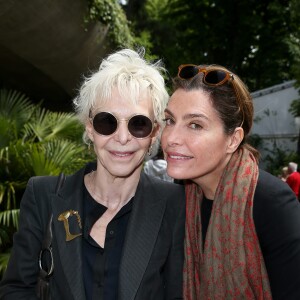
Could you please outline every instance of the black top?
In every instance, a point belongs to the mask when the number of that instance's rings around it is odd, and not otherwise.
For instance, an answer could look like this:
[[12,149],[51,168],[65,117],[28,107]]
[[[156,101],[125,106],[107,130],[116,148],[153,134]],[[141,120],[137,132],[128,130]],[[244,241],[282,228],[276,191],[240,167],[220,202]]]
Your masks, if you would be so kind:
[[128,222],[132,207],[133,198],[124,206],[120,210],[107,226],[105,241],[105,247],[103,248],[98,245],[89,234],[93,225],[103,214],[107,208],[94,200],[85,188],[84,202],[83,209],[84,207],[83,242],[83,276],[86,298],[87,300],[91,300],[95,299],[100,300],[117,300],[118,298],[117,292],[118,288],[119,268],[124,241]]
[[201,207],[201,217],[202,235],[202,244],[204,248],[204,245],[205,239],[208,227],[210,218],[213,205],[213,200],[210,200],[204,197],[203,198],[203,199]]
[[[83,184],[86,166],[74,174],[66,177],[64,184],[58,195],[54,193],[57,182],[57,176],[38,176],[30,179],[22,199],[20,208],[19,229],[14,236],[14,244],[7,269],[0,283],[0,300],[36,299],[36,285],[38,273],[38,255],[50,215],[53,213],[53,239],[52,248],[54,263],[54,271],[50,279],[51,298],[56,300],[79,300],[86,299],[84,283],[83,258],[82,254],[84,238],[80,235],[71,240],[66,240],[68,231],[72,234],[79,233],[81,224],[84,231],[84,223],[83,200],[85,193]],[[185,214],[184,187],[160,180],[142,173],[134,197],[132,208],[128,222],[119,269],[118,284],[118,300],[155,300],[182,299],[182,282],[183,248]],[[70,228],[67,223],[59,220],[59,215],[72,211],[77,212],[77,216],[73,215],[68,217]]]
[[[286,183],[275,177],[261,170],[260,171],[259,178],[254,197],[253,210],[253,217],[262,252],[269,277],[273,300],[300,300],[300,277],[299,273],[300,269],[300,205],[295,196]],[[201,216],[203,240],[206,234],[213,204],[213,201],[204,198],[201,209]]]

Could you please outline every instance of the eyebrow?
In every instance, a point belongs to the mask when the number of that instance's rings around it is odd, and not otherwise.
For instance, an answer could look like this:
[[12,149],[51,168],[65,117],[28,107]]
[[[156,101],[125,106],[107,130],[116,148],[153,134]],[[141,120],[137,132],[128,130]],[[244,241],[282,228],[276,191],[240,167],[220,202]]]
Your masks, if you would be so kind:
[[[199,113],[200,114],[192,113],[191,114],[187,114],[183,116],[183,120],[185,120],[197,118],[203,118],[207,120],[208,120],[208,117],[203,114]],[[173,118],[174,116],[174,115],[170,110],[166,108],[165,110],[165,114],[166,113],[172,116]]]

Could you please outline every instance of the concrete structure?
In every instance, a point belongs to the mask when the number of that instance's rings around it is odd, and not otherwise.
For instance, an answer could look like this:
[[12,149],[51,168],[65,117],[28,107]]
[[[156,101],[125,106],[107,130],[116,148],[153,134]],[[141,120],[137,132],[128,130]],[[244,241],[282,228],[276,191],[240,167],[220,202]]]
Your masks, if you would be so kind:
[[71,99],[74,95],[84,74],[88,74],[89,70],[93,69],[110,50],[110,46],[107,37],[107,28],[99,22],[87,25],[83,22],[87,12],[87,0],[30,0],[26,1],[8,0],[0,0],[0,86],[25,92],[32,99],[38,101],[44,99],[46,104],[49,108],[54,107],[68,110],[71,106]]
[[253,98],[255,115],[254,116],[255,121],[251,133],[259,135],[262,139],[262,144],[259,148],[262,156],[261,167],[265,166],[264,158],[276,147],[287,152],[297,152],[297,145],[300,127],[296,123],[294,118],[289,111],[290,106],[292,101],[300,97],[297,90],[294,86],[295,81],[290,81],[277,85],[252,93]]

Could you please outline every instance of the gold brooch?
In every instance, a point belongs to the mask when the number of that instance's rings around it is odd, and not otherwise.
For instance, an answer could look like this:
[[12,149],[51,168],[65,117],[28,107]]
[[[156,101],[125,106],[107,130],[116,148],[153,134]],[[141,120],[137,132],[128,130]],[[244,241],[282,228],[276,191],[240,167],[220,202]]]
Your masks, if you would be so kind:
[[80,229],[82,229],[81,220],[80,216],[78,212],[79,211],[69,210],[60,214],[58,218],[59,221],[63,221],[66,234],[66,241],[70,241],[76,238],[77,237],[82,235],[82,233],[74,234],[70,233],[69,221],[68,218],[72,216],[76,216],[78,225]]

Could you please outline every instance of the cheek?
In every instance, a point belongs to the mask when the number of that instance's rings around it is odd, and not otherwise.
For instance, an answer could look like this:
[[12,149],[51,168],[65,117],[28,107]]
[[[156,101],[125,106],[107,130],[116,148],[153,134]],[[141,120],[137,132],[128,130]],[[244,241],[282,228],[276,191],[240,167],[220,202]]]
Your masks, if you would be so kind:
[[200,158],[202,158],[201,159],[203,163],[207,163],[211,160],[214,160],[219,157],[225,155],[227,146],[226,139],[224,139],[221,135],[217,134],[211,134],[207,135],[203,135],[201,138],[197,137],[190,136],[186,137],[186,143],[187,147],[193,151],[194,155]]
[[218,163],[225,159],[226,155],[226,141],[224,140],[217,140],[219,139],[213,140],[211,138],[211,140],[207,142],[205,146],[203,144],[202,148],[203,152],[202,151],[203,157],[203,161],[206,163],[211,163],[213,164],[217,162]]
[[162,132],[160,139],[160,141],[161,147],[163,151],[166,150],[167,147],[171,145],[172,145],[172,138],[170,136],[170,130],[166,129],[165,128]]
[[156,139],[152,140],[152,138],[148,140],[140,140],[139,143],[139,147],[142,152],[147,152],[149,149],[153,144],[155,140]]

